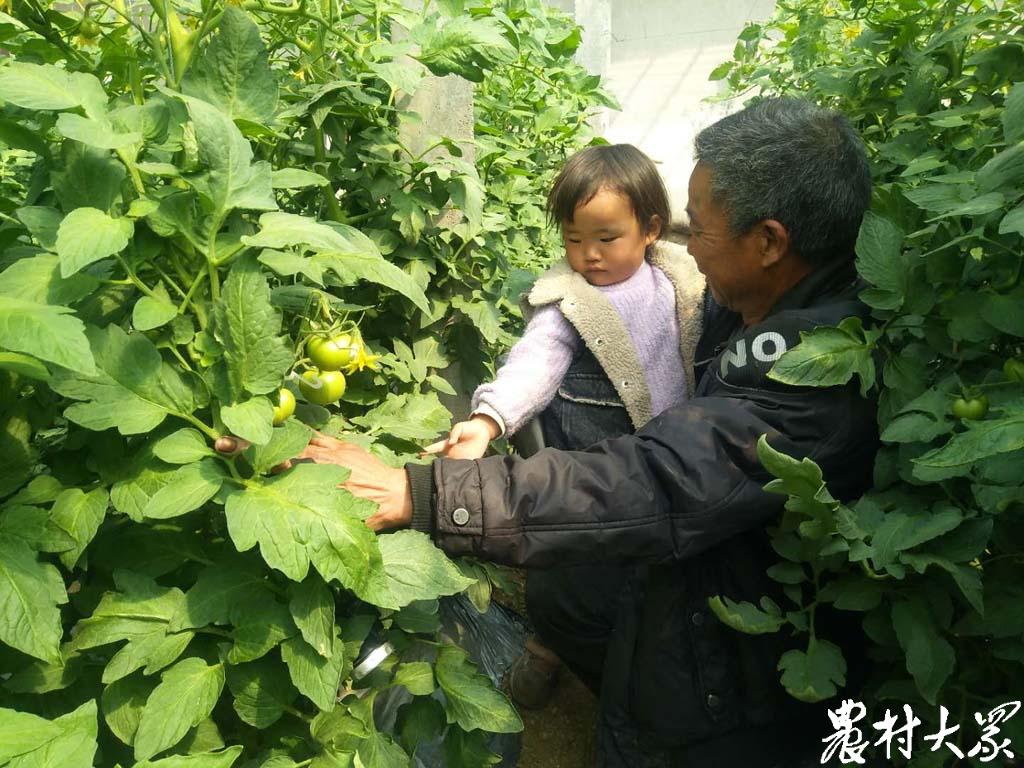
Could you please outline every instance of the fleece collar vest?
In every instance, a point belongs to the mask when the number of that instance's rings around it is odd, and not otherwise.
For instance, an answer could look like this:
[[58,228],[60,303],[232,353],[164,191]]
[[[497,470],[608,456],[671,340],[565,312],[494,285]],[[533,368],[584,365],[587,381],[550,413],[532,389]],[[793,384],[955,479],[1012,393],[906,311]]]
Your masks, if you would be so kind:
[[[526,298],[527,311],[554,303],[579,334],[587,348],[594,355],[616,390],[635,428],[639,429],[653,417],[650,392],[629,332],[611,301],[598,289],[588,283],[584,277],[563,262],[550,269],[536,281]],[[687,397],[692,396],[694,385],[694,358],[696,346],[701,333],[703,296],[705,281],[692,259],[682,246],[663,242],[655,245],[648,256],[650,264],[663,272],[674,286],[676,311],[679,329],[680,353],[686,377]]]

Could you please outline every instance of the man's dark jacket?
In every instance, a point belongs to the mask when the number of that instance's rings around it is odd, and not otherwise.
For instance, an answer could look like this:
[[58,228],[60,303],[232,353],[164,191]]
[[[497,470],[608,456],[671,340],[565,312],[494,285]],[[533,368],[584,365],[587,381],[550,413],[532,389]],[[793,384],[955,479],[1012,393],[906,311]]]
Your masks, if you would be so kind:
[[777,451],[817,461],[834,496],[854,499],[869,487],[877,440],[875,402],[860,397],[856,382],[833,388],[789,387],[766,377],[781,352],[798,344],[800,333],[869,313],[856,296],[861,288],[851,261],[819,268],[790,290],[759,324],[743,329],[739,316],[708,301],[699,349],[695,398],[656,417],[635,434],[607,440],[581,452],[546,449],[527,459],[501,455],[475,461],[439,460],[430,467],[408,465],[414,504],[413,526],[429,532],[449,555],[471,555],[506,564],[538,568],[616,561],[643,566],[629,589],[611,647],[602,697],[617,696],[649,744],[672,750],[717,736],[786,723],[807,714],[781,688],[776,663],[790,642],[786,634],[744,636],[719,623],[709,611],[707,598],[717,595],[757,602],[762,595],[777,595],[779,587],[764,571],[780,559],[770,548],[765,527],[778,519],[785,499],[761,490],[770,479],[758,460],[755,445],[762,434]]

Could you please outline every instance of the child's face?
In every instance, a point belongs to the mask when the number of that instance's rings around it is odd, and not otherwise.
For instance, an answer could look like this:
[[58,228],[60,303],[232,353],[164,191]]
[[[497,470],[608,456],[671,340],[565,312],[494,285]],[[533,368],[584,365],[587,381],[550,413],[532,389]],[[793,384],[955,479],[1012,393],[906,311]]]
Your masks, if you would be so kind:
[[647,247],[657,239],[661,224],[655,216],[646,231],[636,219],[629,198],[616,191],[602,188],[591,200],[575,209],[573,221],[562,221],[563,239],[567,257],[573,270],[583,275],[591,284],[599,286],[610,285],[623,281],[633,275],[643,262]]

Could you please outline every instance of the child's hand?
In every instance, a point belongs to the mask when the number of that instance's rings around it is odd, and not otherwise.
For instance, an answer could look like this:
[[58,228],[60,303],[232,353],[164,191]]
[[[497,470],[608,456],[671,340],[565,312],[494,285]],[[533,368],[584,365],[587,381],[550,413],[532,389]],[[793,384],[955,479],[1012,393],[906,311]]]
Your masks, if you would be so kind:
[[434,443],[424,449],[423,454],[438,454],[455,459],[479,459],[484,455],[490,442],[499,434],[500,429],[497,423],[488,416],[477,414],[470,419],[456,424],[447,439]]

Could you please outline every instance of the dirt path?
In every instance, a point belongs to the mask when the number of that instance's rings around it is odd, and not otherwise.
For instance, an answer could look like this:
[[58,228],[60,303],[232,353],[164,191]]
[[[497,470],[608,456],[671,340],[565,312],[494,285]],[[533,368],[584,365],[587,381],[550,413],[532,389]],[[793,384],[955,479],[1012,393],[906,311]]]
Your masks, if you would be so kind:
[[597,711],[597,700],[589,690],[574,676],[564,670],[553,699],[543,710],[519,710],[524,722],[524,729],[519,768],[590,768],[593,764],[593,743]]

